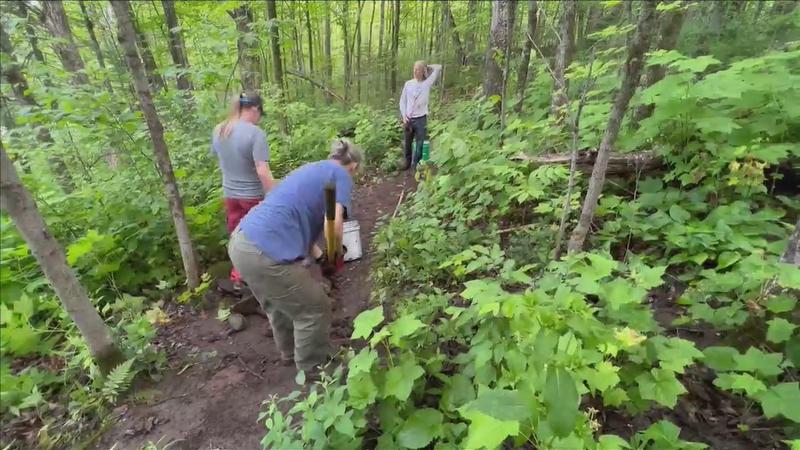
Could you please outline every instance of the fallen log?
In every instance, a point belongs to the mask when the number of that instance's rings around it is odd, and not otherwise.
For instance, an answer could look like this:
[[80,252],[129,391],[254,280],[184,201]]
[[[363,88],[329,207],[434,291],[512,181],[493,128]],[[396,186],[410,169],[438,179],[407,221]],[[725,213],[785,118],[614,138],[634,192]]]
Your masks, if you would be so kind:
[[[662,159],[653,151],[644,151],[633,153],[611,153],[608,165],[607,175],[621,175],[651,171],[660,168],[663,164]],[[537,166],[544,165],[564,165],[569,166],[571,157],[570,153],[558,154],[548,154],[533,156],[525,154],[518,154],[512,157],[512,160],[530,162]],[[576,163],[577,170],[586,173],[591,173],[598,153],[593,148],[578,153]]]
[[293,76],[309,82],[312,86],[316,87],[332,97],[343,103],[345,102],[344,98],[339,95],[328,87],[304,74],[290,70],[284,70],[285,74]]

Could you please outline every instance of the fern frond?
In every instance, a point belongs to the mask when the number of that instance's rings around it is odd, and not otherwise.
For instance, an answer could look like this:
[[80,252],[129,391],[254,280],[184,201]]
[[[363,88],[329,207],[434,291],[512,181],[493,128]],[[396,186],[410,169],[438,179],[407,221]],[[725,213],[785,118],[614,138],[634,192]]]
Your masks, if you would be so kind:
[[119,395],[127,390],[136,372],[132,367],[134,359],[130,359],[116,366],[108,375],[105,380],[101,393],[101,397],[112,403],[115,402]]

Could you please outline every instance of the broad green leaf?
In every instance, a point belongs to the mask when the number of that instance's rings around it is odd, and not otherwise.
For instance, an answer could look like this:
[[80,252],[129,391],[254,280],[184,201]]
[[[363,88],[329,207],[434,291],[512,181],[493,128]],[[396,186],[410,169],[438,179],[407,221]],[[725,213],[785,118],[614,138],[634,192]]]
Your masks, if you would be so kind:
[[641,374],[636,379],[642,399],[655,401],[662,405],[672,408],[674,408],[680,395],[686,392],[685,388],[672,371],[663,369],[653,368],[650,372]]
[[674,203],[669,209],[669,214],[672,219],[679,223],[683,224],[691,217],[690,213],[680,206]]
[[704,55],[695,58],[679,60],[670,65],[678,71],[689,71],[695,73],[704,72],[708,66],[720,64],[720,61],[708,55]]
[[645,289],[650,289],[659,286],[663,283],[662,277],[667,266],[660,266],[648,267],[643,265],[637,268],[637,271],[632,274],[638,285]]
[[771,312],[777,314],[788,312],[793,310],[798,300],[787,295],[778,295],[767,300],[765,304],[766,308]]
[[597,450],[619,450],[630,449],[631,447],[629,443],[620,437],[616,435],[603,435],[599,437]]
[[424,370],[420,366],[416,364],[412,358],[404,358],[400,364],[388,370],[386,374],[383,395],[386,397],[392,396],[401,401],[407,400],[412,390],[415,380],[424,374]]
[[788,383],[781,383],[771,387],[766,391],[761,393],[756,397],[761,403],[764,414],[767,418],[772,418],[778,415],[782,415],[787,418],[797,423],[800,423],[800,388],[798,382],[790,382]]
[[791,264],[783,263],[778,263],[778,283],[782,286],[791,289],[800,289],[800,267]]
[[752,396],[767,389],[763,382],[749,374],[738,374],[726,373],[718,376],[714,381],[715,385],[723,389],[735,391],[744,391],[748,396]]
[[781,343],[790,339],[798,325],[793,324],[782,318],[775,318],[768,321],[767,340],[774,343]]
[[389,340],[392,345],[399,346],[404,338],[412,334],[425,326],[423,322],[408,314],[405,314],[389,325],[388,329],[391,334]]
[[578,408],[579,398],[575,383],[570,374],[565,368],[551,365],[547,370],[545,386],[543,393],[544,402],[547,408],[547,421],[556,436],[564,437],[570,434],[574,429],[581,413]]
[[640,303],[647,293],[646,289],[639,286],[635,286],[629,281],[623,278],[615,278],[610,282],[602,284],[600,294],[600,298],[605,301],[611,310],[617,310],[624,305],[634,303]]
[[348,376],[352,376],[362,372],[369,373],[378,357],[377,351],[367,348],[362,348],[356,356],[351,359],[348,364]]
[[782,372],[779,366],[782,360],[782,355],[778,353],[765,353],[754,347],[750,347],[744,355],[737,355],[734,357],[737,365],[736,369],[738,370],[757,373],[763,376],[776,376]]
[[693,364],[695,359],[700,359],[704,356],[702,352],[698,350],[693,342],[679,338],[667,338],[660,336],[656,336],[648,342],[654,345],[661,367],[679,373],[683,373],[685,367]]
[[720,270],[729,267],[734,264],[741,259],[741,255],[737,252],[725,251],[720,254],[717,259],[717,270]]
[[462,414],[470,423],[465,446],[465,450],[492,449],[496,449],[507,437],[519,434],[519,422],[515,421],[506,421],[498,420],[477,410],[469,410]]
[[455,410],[467,403],[475,399],[475,389],[470,379],[463,375],[457,373],[450,377],[447,384],[443,389],[441,400],[442,408],[450,411]]
[[374,328],[384,320],[383,306],[377,306],[379,307],[364,311],[357,316],[354,321],[354,330],[351,339],[368,338],[372,332]]
[[498,420],[507,421],[515,420],[522,421],[530,417],[531,413],[530,409],[519,391],[515,390],[492,389],[481,392],[476,399],[467,406],[467,409],[475,409]]
[[612,387],[617,385],[620,381],[618,374],[619,368],[615,366],[609,361],[601,361],[594,366],[594,368],[588,368],[582,372],[590,388],[598,392],[603,392]]
[[588,253],[586,256],[589,260],[591,264],[580,267],[575,270],[581,277],[585,277],[593,281],[596,281],[611,275],[618,265],[617,261],[595,253]]
[[729,371],[737,369],[738,365],[736,358],[740,355],[736,349],[731,347],[726,347],[712,346],[703,350],[704,358],[704,363],[711,368],[717,371]]
[[374,402],[378,393],[378,389],[369,373],[362,372],[355,375],[348,374],[347,383],[348,396],[347,400],[350,405],[356,408],[361,409],[365,408]]
[[438,410],[427,408],[415,410],[402,426],[397,435],[397,440],[399,444],[407,448],[416,449],[426,447],[440,432],[442,424],[443,416]]

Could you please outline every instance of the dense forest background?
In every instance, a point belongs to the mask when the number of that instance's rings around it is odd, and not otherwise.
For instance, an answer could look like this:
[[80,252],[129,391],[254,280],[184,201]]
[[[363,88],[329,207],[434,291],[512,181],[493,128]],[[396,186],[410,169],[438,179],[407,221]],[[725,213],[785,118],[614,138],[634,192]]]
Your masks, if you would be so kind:
[[[165,355],[150,344],[165,320],[164,301],[193,305],[213,283],[216,265],[227,258],[217,161],[207,152],[213,127],[226,116],[228,103],[244,89],[259,91],[267,100],[261,126],[268,131],[272,169],[278,178],[305,162],[324,158],[332,138],[350,136],[365,152],[368,173],[395,171],[402,139],[396,104],[416,59],[444,65],[441,81],[434,88],[430,112],[434,172],[376,238],[378,262],[373,274],[375,301],[387,305],[386,323],[382,306],[356,321],[353,339],[369,339],[370,344],[350,356],[348,374],[339,373],[318,400],[295,399],[290,414],[307,420],[299,425],[280,419],[285,412],[274,403],[267,412],[264,448],[299,448],[313,442],[348,448],[702,448],[681,440],[669,413],[697,379],[731,401],[737,417],[718,440],[684,433],[680,437],[713,445],[739,441],[741,448],[798,448],[798,185],[800,184],[800,9],[797,1],[9,1],[0,3],[2,216],[0,219],[0,411],[4,445],[62,448],[97,427],[136,376],[159,379]],[[607,426],[605,411],[625,411],[632,418],[655,408],[662,420],[621,437]]]

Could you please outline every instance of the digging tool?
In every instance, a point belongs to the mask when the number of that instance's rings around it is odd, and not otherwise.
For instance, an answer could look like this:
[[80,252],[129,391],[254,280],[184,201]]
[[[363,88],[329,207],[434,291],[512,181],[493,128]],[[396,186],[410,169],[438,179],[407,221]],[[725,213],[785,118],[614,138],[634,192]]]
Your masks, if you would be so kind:
[[325,202],[326,212],[324,232],[326,243],[326,249],[321,266],[323,274],[327,277],[330,277],[341,271],[344,267],[344,254],[341,243],[337,237],[335,231],[336,205],[336,189],[335,184],[329,183],[325,188]]

